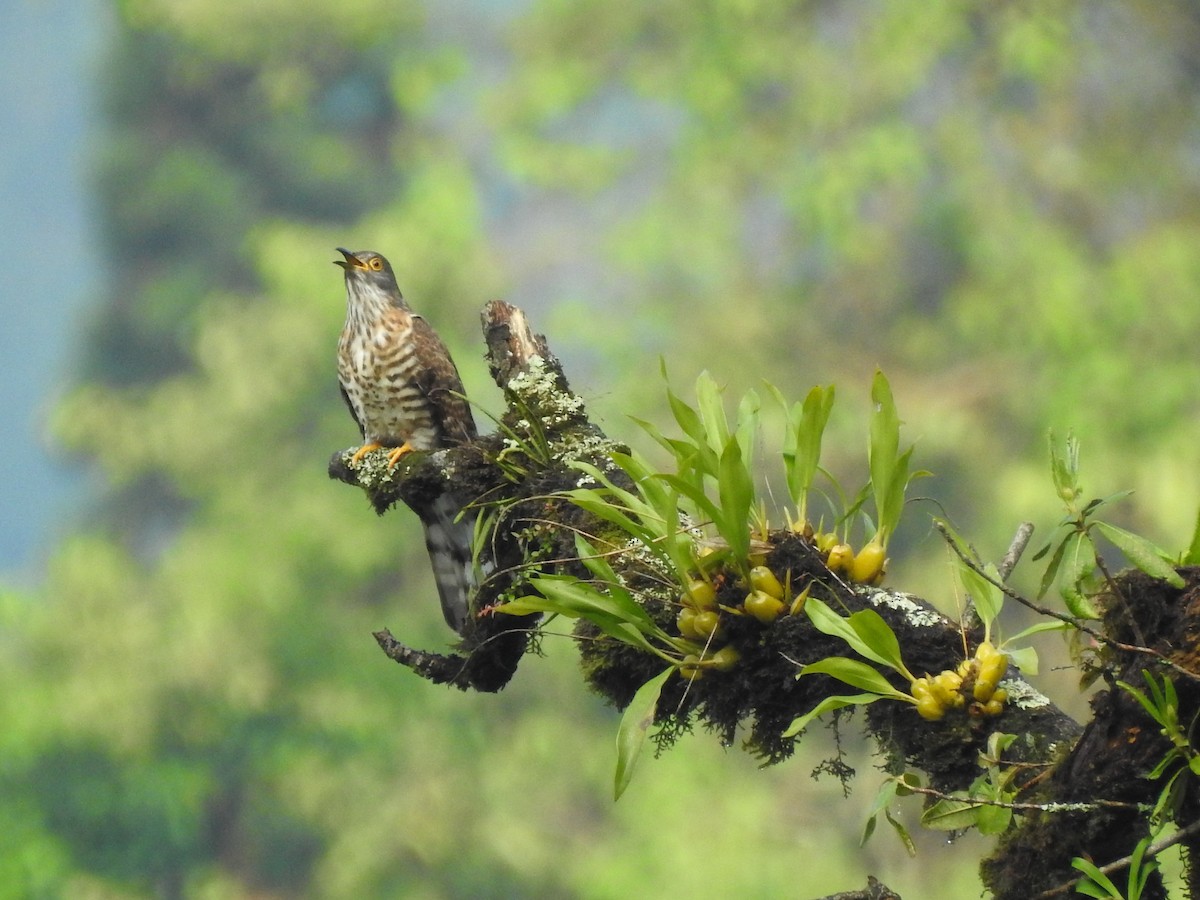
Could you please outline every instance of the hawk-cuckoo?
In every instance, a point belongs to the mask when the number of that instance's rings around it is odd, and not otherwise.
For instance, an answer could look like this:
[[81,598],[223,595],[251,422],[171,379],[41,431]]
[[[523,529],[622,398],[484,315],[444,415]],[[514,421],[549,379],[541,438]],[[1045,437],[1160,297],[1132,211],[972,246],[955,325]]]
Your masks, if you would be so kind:
[[[350,460],[355,466],[367,452],[389,447],[389,467],[408,451],[441,449],[474,439],[477,432],[458,372],[445,345],[426,321],[414,313],[401,294],[391,266],[383,256],[371,251],[352,252],[338,248],[344,259],[335,262],[344,269],[348,303],[347,316],[338,347],[338,374],[343,396],[361,430],[364,442]],[[468,614],[468,596],[475,583],[471,550],[474,524],[470,517],[457,521],[461,505],[451,494],[444,494],[421,516],[443,613],[449,625],[461,634]]]

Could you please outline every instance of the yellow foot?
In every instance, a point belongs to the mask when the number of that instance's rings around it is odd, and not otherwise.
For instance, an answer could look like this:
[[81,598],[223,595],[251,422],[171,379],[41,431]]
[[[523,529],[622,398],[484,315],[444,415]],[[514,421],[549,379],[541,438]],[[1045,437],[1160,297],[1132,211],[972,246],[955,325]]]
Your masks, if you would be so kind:
[[388,466],[389,470],[393,468],[402,456],[414,450],[410,443],[406,441],[402,446],[395,448],[388,453]]
[[363,445],[354,453],[349,462],[350,467],[354,467],[359,463],[364,455],[382,447],[380,443],[372,441]]

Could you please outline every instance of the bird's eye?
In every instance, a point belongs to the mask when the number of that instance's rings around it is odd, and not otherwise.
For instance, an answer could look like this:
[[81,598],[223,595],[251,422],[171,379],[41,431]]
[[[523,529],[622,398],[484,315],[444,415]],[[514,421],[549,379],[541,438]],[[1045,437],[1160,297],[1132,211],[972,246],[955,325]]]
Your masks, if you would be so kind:
[[381,271],[383,268],[383,262],[381,257],[374,257],[369,260],[368,264],[370,269],[376,271]]

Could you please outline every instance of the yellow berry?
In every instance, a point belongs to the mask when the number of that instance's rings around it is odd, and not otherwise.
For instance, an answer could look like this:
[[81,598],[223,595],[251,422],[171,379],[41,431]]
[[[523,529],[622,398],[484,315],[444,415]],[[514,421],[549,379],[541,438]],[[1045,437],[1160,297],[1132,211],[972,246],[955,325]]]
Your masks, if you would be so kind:
[[852,547],[848,544],[840,543],[831,548],[826,559],[826,565],[829,570],[835,574],[848,570],[854,559],[854,552]]
[[692,625],[698,640],[707,640],[717,635],[721,628],[720,614],[713,610],[704,610],[695,613]]
[[923,718],[930,721],[934,721],[942,719],[945,713],[945,709],[935,697],[931,696],[925,696],[918,699],[916,706],[918,714]]
[[997,700],[993,698],[984,703],[982,709],[983,714],[987,716],[994,717],[1000,715],[1004,709],[1004,704]]
[[932,687],[929,677],[920,677],[911,682],[910,687],[910,692],[914,699],[919,701],[924,698],[932,696]]
[[696,610],[688,606],[683,606],[677,615],[676,624],[681,636],[690,639],[697,639],[699,635],[695,628],[695,619],[697,614]]
[[990,641],[985,640],[976,647],[975,654],[975,658],[981,662],[987,659],[996,657],[999,652]]
[[712,666],[719,671],[726,672],[734,668],[740,660],[740,655],[734,647],[727,645],[714,653],[710,659]]
[[979,669],[973,692],[975,699],[981,702],[986,702],[991,698],[999,682],[1007,672],[1009,658],[986,642],[976,650]]
[[752,589],[762,591],[777,599],[782,599],[784,595],[784,588],[772,571],[765,566],[756,566],[750,570],[750,584]]
[[871,542],[862,547],[849,565],[849,577],[854,582],[870,584],[874,582],[883,575],[885,564],[885,550],[881,544]]
[[828,554],[838,542],[837,534],[832,532],[830,533],[822,533],[815,535],[814,542],[817,549],[824,556]]
[[760,590],[756,590],[747,595],[744,606],[746,612],[763,624],[770,624],[780,617],[786,608],[782,601]]
[[997,654],[980,661],[979,679],[989,681],[994,685],[1000,681],[1008,671],[1008,658],[1006,654],[997,652]]
[[681,602],[698,610],[714,609],[717,604],[715,591],[712,584],[702,579],[694,579],[687,584],[685,592],[681,598]]
[[962,678],[955,672],[946,670],[931,679],[931,693],[939,699],[943,705],[948,707],[961,705],[964,699],[959,691],[962,684]]
[[682,677],[691,680],[696,680],[703,676],[703,671],[700,667],[700,658],[695,654],[688,654],[684,658],[680,668],[680,673]]

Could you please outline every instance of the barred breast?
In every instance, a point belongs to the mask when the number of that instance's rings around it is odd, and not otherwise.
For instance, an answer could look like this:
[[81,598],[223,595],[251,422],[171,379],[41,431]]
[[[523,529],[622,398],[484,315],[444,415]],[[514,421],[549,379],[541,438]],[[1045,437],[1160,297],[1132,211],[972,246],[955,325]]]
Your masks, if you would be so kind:
[[339,350],[339,379],[367,443],[373,441],[386,446],[399,446],[407,442],[414,450],[436,449],[438,442],[438,432],[433,420],[429,401],[420,387],[420,361],[413,345],[412,317],[398,310],[393,310],[366,329],[347,328],[343,333]]

